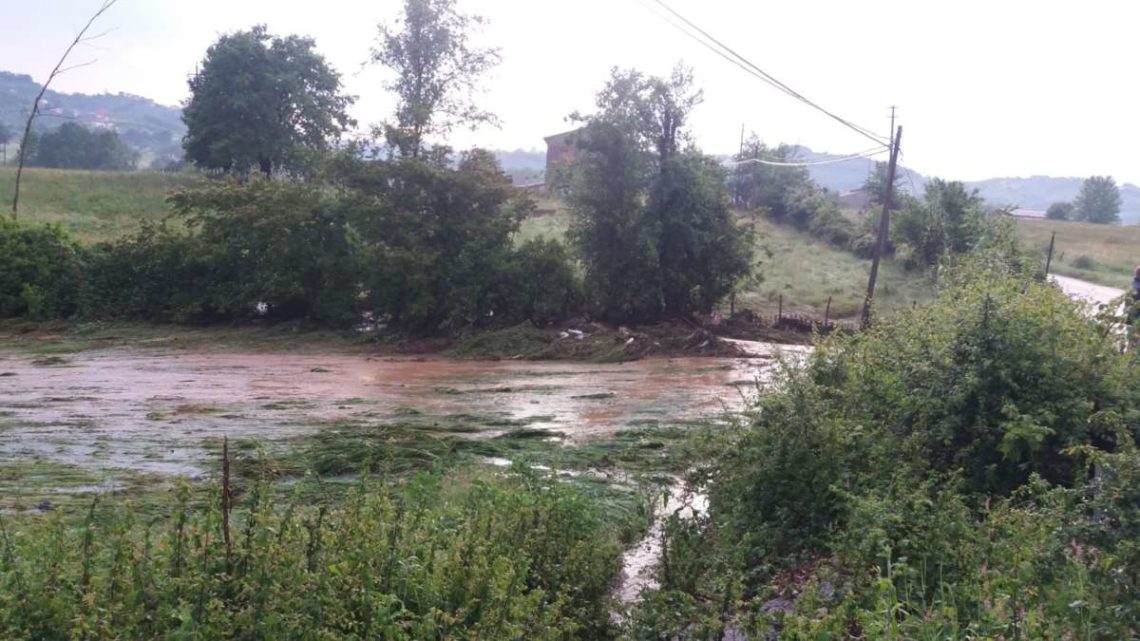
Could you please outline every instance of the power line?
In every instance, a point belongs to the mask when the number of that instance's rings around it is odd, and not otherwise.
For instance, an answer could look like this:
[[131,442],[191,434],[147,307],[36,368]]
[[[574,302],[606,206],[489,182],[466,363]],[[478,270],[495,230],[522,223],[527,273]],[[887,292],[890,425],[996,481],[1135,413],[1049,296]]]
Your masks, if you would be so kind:
[[868,129],[855,124],[824,108],[804,96],[762,69],[675,10],[662,0],[653,0],[660,6],[704,37],[707,41],[669,21],[673,26],[692,39],[770,85],[775,87],[790,96],[808,105],[856,132],[885,147],[889,143]]
[[760,164],[768,166],[785,167],[809,167],[832,164],[865,158],[869,158],[887,151],[887,148],[883,148],[878,148],[842,157],[812,162],[789,162],[771,161],[758,158],[746,159],[729,163],[727,163],[733,166],[739,166],[747,164]]

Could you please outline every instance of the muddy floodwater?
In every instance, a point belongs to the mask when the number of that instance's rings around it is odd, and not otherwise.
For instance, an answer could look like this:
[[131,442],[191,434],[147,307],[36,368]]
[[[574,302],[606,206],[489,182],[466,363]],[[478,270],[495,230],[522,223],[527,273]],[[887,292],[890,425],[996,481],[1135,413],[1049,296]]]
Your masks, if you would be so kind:
[[[0,460],[48,460],[96,469],[195,475],[207,468],[205,445],[223,436],[273,442],[343,420],[386,420],[412,410],[430,416],[472,415],[486,418],[488,426],[525,424],[528,429],[547,429],[571,440],[597,439],[627,426],[723,416],[725,410],[739,409],[756,390],[755,382],[768,379],[777,366],[776,354],[801,352],[802,348],[752,345],[753,358],[727,359],[697,358],[651,359],[621,364],[550,362],[380,359],[356,355],[325,355],[274,353],[194,353],[112,350],[81,353],[54,360],[17,353],[0,353]],[[494,434],[493,426],[471,438]]]

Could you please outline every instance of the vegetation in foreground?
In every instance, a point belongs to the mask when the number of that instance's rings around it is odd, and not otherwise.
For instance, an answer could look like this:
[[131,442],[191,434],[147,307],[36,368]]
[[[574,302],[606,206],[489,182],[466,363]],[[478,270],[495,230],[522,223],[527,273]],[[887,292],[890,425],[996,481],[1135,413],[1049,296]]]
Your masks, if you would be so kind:
[[694,476],[710,493],[709,515],[693,521],[673,521],[668,528],[662,590],[646,596],[637,638],[712,637],[730,628],[791,639],[846,638],[907,639],[1007,638],[1117,639],[1134,637],[1140,623],[1137,594],[1140,456],[1134,444],[1140,433],[1140,368],[1133,353],[1122,354],[1114,337],[1057,289],[992,265],[957,275],[935,303],[885,319],[861,335],[825,341],[801,369],[791,369],[778,391],[761,399],[755,411],[709,455],[709,465]]
[[613,633],[606,595],[620,564],[623,538],[644,527],[644,517],[609,522],[596,503],[571,486],[522,473],[507,479],[475,475],[421,475],[400,486],[366,479],[336,502],[289,500],[278,503],[265,485],[255,484],[243,495],[192,507],[189,489],[182,489],[168,517],[153,520],[121,506],[106,507],[94,501],[86,522],[79,526],[59,518],[3,521],[0,573],[0,637],[17,640],[141,638],[218,639],[530,639],[609,638]]

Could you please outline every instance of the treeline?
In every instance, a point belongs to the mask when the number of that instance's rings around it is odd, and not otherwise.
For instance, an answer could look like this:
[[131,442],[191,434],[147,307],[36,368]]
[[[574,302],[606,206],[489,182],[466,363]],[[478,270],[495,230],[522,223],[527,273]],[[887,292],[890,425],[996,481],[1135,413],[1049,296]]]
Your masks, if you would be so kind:
[[[568,245],[542,238],[516,246],[516,231],[535,206],[523,192],[516,190],[490,153],[478,149],[458,154],[438,139],[453,126],[492,118],[463,101],[463,88],[498,58],[492,51],[470,49],[461,32],[469,21],[444,2],[411,2],[402,29],[385,29],[374,57],[393,72],[397,111],[369,140],[338,142],[348,122],[339,79],[305,38],[270,36],[262,27],[223,36],[210,49],[191,85],[186,150],[197,165],[224,177],[170,196],[173,217],[163,224],[145,226],[131,236],[84,249],[59,229],[0,224],[0,317],[118,319],[192,323],[301,320],[334,328],[365,322],[415,334],[451,333],[465,327],[531,322],[540,325],[577,313],[619,322],[645,322],[710,312],[752,268],[750,234],[731,215],[727,176],[717,162],[703,155],[689,142],[684,124],[701,98],[688,71],[680,68],[665,79],[617,69],[598,95],[596,114],[581,117],[580,160],[572,168],[567,193],[575,217]],[[428,68],[410,52],[435,46]],[[433,39],[433,28],[454,30],[455,38]],[[250,78],[242,88],[233,84],[243,70]]]

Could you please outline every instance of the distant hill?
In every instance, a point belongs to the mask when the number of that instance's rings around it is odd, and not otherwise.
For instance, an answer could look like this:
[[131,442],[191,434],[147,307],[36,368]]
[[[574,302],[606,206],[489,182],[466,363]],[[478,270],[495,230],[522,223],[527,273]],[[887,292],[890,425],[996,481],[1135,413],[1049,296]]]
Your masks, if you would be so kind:
[[[967,181],[966,186],[977,189],[986,201],[996,206],[1005,206],[1044,210],[1052,203],[1062,201],[1072,201],[1079,192],[1084,178],[1033,176],[1024,178],[996,178],[979,181]],[[817,184],[840,193],[860,188],[874,167],[874,159],[856,159],[811,167],[808,172]],[[1140,187],[1126,182],[1120,188],[1123,203],[1121,217],[1124,224],[1140,224]],[[903,167],[902,188],[912,193],[920,194],[927,180],[922,174]],[[837,159],[843,156],[816,152],[806,147],[797,147],[796,161],[813,162]]]
[[540,183],[544,180],[546,156],[545,151],[516,149],[517,150],[493,150],[503,169],[512,179],[515,185],[523,185]]
[[[185,132],[185,127],[181,120],[182,108],[162,105],[143,97],[120,93],[95,95],[63,93],[49,90],[41,103],[40,113],[35,122],[35,127],[40,130],[52,129],[67,121],[76,121],[87,126],[114,128],[123,140],[141,153],[143,165],[156,158],[182,157],[181,140]],[[29,111],[41,85],[30,76],[0,71],[0,122],[11,128],[16,136],[21,135]]]

